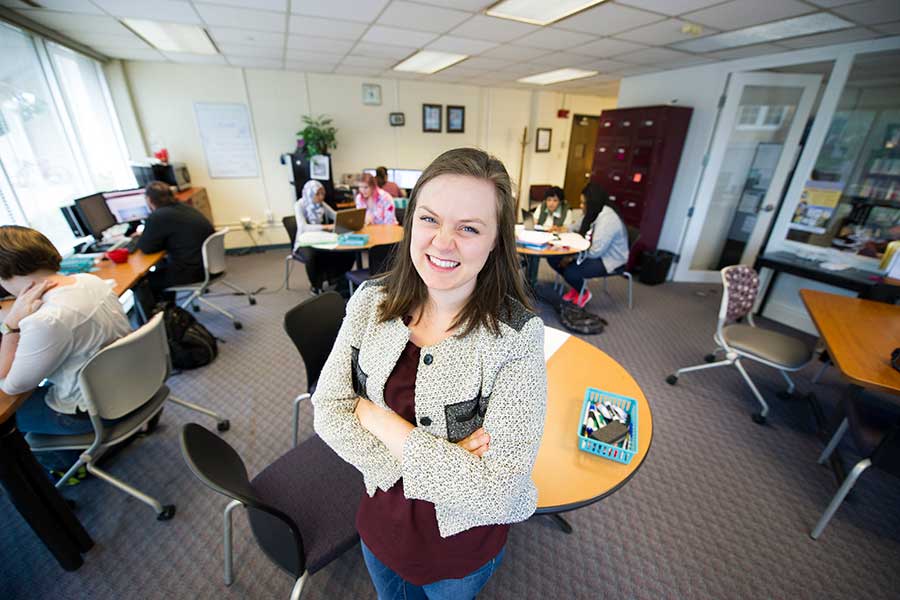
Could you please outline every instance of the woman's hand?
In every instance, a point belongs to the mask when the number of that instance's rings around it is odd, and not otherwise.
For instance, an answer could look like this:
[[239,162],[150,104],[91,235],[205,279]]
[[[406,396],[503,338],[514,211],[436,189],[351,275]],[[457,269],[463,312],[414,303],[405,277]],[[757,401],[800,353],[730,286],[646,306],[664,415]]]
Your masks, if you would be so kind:
[[483,428],[479,428],[474,432],[456,444],[478,457],[482,457],[489,449],[490,436]]
[[48,291],[57,286],[56,282],[44,280],[39,283],[32,282],[21,294],[19,294],[4,320],[5,324],[10,328],[15,329],[19,328],[20,321],[37,311],[43,303],[42,296]]

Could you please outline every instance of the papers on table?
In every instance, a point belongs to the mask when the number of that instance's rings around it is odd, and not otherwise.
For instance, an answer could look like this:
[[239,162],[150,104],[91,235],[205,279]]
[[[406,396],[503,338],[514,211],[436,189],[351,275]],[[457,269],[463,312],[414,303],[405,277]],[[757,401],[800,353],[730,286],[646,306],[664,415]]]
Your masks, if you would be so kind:
[[563,331],[545,326],[544,329],[544,354],[545,362],[549,360],[551,356],[555,353],[570,336],[571,335]]
[[303,247],[309,246],[325,249],[336,247],[338,243],[338,235],[332,232],[320,231],[308,231],[300,234],[297,239],[297,245]]
[[528,247],[537,248],[545,248],[555,236],[551,233],[523,229],[516,231],[516,240],[518,244]]
[[584,237],[577,233],[569,233],[568,232],[558,234],[557,239],[554,239],[549,242],[550,245],[556,247],[567,247],[580,252],[586,250],[590,247],[590,244]]

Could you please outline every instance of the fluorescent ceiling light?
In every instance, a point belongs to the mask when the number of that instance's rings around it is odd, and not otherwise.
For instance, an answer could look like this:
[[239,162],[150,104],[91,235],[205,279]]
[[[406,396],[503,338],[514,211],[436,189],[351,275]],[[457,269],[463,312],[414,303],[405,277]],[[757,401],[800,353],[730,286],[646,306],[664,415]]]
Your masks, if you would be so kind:
[[468,55],[441,52],[426,50],[422,50],[411,56],[400,63],[393,67],[393,70],[419,73],[432,74],[468,58]]
[[179,52],[212,55],[219,53],[204,29],[195,25],[188,25],[137,19],[121,19],[125,25],[150,44],[159,50],[171,52]]
[[570,68],[563,68],[518,79],[517,81],[521,83],[545,85],[597,75],[599,71],[593,71]]
[[817,13],[815,14],[783,20],[678,43],[672,45],[673,48],[695,52],[708,52],[808,35],[852,27],[854,24],[829,13]]
[[547,0],[502,0],[485,11],[490,16],[513,20],[541,26],[549,24],[605,1],[606,0],[557,0],[548,2]]

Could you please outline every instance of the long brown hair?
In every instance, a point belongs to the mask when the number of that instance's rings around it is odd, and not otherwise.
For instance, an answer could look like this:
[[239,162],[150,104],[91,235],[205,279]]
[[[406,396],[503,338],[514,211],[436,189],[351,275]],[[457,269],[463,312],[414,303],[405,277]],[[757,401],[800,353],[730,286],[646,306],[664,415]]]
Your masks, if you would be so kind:
[[410,253],[412,224],[419,194],[427,183],[441,175],[463,175],[490,182],[494,186],[496,201],[498,228],[496,243],[483,267],[477,276],[475,289],[451,326],[451,330],[464,325],[463,336],[482,325],[499,336],[499,316],[509,309],[509,301],[513,299],[530,308],[519,269],[514,231],[516,207],[509,176],[501,161],[483,151],[473,148],[457,148],[441,154],[423,172],[412,191],[404,221],[404,236],[391,260],[390,270],[385,274],[385,296],[378,308],[380,322],[406,317],[425,305],[428,298],[428,289],[415,268]]

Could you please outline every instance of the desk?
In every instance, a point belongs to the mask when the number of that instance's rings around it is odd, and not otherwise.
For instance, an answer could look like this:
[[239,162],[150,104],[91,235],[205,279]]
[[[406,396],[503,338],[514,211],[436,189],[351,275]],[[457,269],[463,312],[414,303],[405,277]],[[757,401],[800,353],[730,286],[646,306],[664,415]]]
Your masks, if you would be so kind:
[[93,546],[93,542],[64,499],[48,478],[42,467],[37,463],[27,443],[15,425],[14,413],[31,392],[10,396],[0,391],[0,482],[18,511],[64,569],[70,571],[78,569],[83,563],[82,554],[87,552]]
[[360,251],[369,249],[374,246],[398,243],[403,239],[403,227],[399,225],[366,225],[356,233],[370,236],[368,242],[362,246],[340,245],[331,247],[325,249],[336,251]]
[[530,248],[517,244],[516,249],[517,253],[526,257],[527,264],[526,269],[526,279],[533,291],[536,287],[540,257],[559,256],[576,254],[580,251],[565,247],[546,246],[548,247],[541,249]]
[[[538,490],[538,503],[537,514],[549,514],[557,517],[566,532],[571,531],[558,514],[586,506],[600,500],[619,489],[631,478],[644,462],[651,444],[653,433],[653,422],[650,407],[640,387],[624,368],[604,352],[576,337],[564,334],[567,338],[547,362],[548,392],[547,412],[543,437],[532,474]],[[589,386],[633,398],[638,402],[639,447],[638,452],[627,465],[616,462],[579,450],[577,433],[580,413],[585,391]]]

